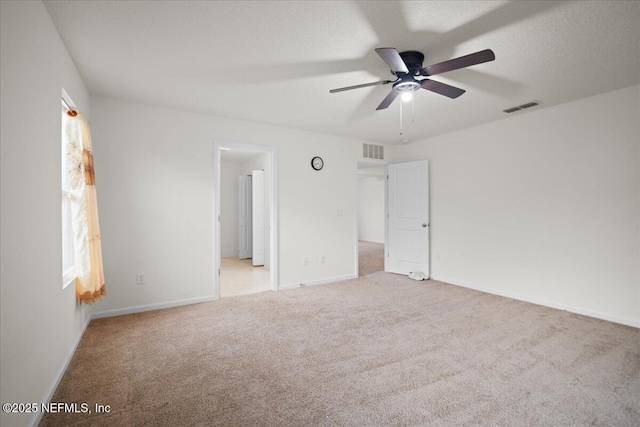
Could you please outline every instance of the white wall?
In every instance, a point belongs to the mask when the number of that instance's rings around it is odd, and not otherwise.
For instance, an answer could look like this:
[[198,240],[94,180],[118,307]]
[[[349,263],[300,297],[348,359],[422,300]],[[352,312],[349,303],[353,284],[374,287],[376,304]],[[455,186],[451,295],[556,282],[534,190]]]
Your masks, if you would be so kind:
[[[1,252],[0,263],[1,291],[0,304],[1,332],[0,373],[1,379],[0,402],[46,402],[82,333],[90,314],[89,306],[77,306],[74,285],[62,290],[61,209],[61,90],[65,89],[77,105],[88,117],[89,95],[43,4],[39,2],[4,2],[0,3],[0,22],[1,164]],[[28,425],[36,420],[33,414],[8,414],[1,412],[0,423],[4,426]]]
[[[218,139],[274,146],[278,149],[279,233],[280,286],[355,275],[355,182],[353,177],[356,160],[361,154],[361,143],[354,140],[139,104],[101,97],[92,97],[92,125],[97,183],[100,206],[104,262],[108,294],[95,308],[100,311],[213,296],[213,215],[214,210],[213,177],[213,140]],[[315,154],[324,157],[325,167],[320,173],[312,170],[310,160]],[[137,272],[146,273],[147,285],[135,285]],[[326,264],[319,264],[320,255],[326,255]],[[304,266],[301,259],[309,256],[309,265]]]
[[554,305],[593,315],[640,326],[640,265],[639,261],[640,177],[639,85],[550,108],[528,112],[495,122],[400,147],[393,151],[396,161],[429,158],[431,169],[431,254],[432,276],[436,279]]
[[238,163],[232,160],[228,160],[223,157],[220,163],[220,192],[221,238],[221,257],[237,257],[239,252],[239,233],[238,210],[238,178],[240,174]]
[[[377,168],[365,168],[358,176],[358,239],[364,241],[384,243],[385,225],[385,203],[384,194],[385,182],[384,167]],[[372,173],[374,169],[383,173]]]

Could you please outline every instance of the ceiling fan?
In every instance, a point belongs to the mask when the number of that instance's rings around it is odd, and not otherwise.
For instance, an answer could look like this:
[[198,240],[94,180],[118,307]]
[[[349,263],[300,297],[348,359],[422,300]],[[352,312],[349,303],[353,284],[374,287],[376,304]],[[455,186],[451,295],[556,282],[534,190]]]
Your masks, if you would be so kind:
[[495,60],[494,52],[488,49],[453,59],[425,67],[421,66],[425,57],[421,52],[413,51],[399,52],[394,48],[377,48],[375,50],[391,69],[391,73],[395,76],[397,80],[386,80],[329,90],[334,93],[371,86],[393,83],[392,89],[376,109],[381,110],[387,108],[399,94],[407,94],[410,100],[412,93],[422,88],[452,98],[456,98],[463,94],[465,90],[430,79],[417,80],[416,76],[423,76],[427,77],[487,62]]

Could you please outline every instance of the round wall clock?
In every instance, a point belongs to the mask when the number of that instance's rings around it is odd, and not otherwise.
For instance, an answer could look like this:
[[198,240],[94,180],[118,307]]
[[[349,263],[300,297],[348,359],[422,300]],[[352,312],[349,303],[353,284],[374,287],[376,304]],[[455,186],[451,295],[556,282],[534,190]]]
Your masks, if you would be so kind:
[[318,156],[314,157],[313,157],[311,161],[311,165],[314,170],[318,171],[322,169],[324,165],[324,162],[322,158]]

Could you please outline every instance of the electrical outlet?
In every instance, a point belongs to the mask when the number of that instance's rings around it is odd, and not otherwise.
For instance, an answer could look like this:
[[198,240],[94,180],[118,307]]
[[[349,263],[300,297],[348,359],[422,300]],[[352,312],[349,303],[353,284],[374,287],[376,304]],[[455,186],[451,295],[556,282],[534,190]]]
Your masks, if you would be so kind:
[[145,275],[143,274],[137,274],[137,283],[138,285],[145,284]]
[[304,257],[303,260],[303,265],[308,265],[309,259],[308,257]]
[[326,257],[325,259],[325,255],[322,255],[320,258],[320,262],[321,264],[325,263]]

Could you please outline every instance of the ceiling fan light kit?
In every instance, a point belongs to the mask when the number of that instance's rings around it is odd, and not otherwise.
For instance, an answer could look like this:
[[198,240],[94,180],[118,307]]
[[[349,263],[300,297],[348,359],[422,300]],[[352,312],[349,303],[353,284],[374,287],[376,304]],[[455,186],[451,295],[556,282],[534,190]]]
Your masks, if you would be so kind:
[[495,60],[495,55],[493,51],[488,49],[425,67],[423,67],[424,55],[417,51],[407,51],[399,53],[395,48],[377,48],[376,51],[389,67],[396,80],[386,80],[329,90],[330,94],[359,88],[392,83],[392,89],[375,110],[386,109],[400,93],[404,101],[411,101],[413,93],[421,89],[428,90],[453,99],[462,95],[466,91],[456,87],[430,79],[419,80],[415,77],[422,76],[427,77]]

